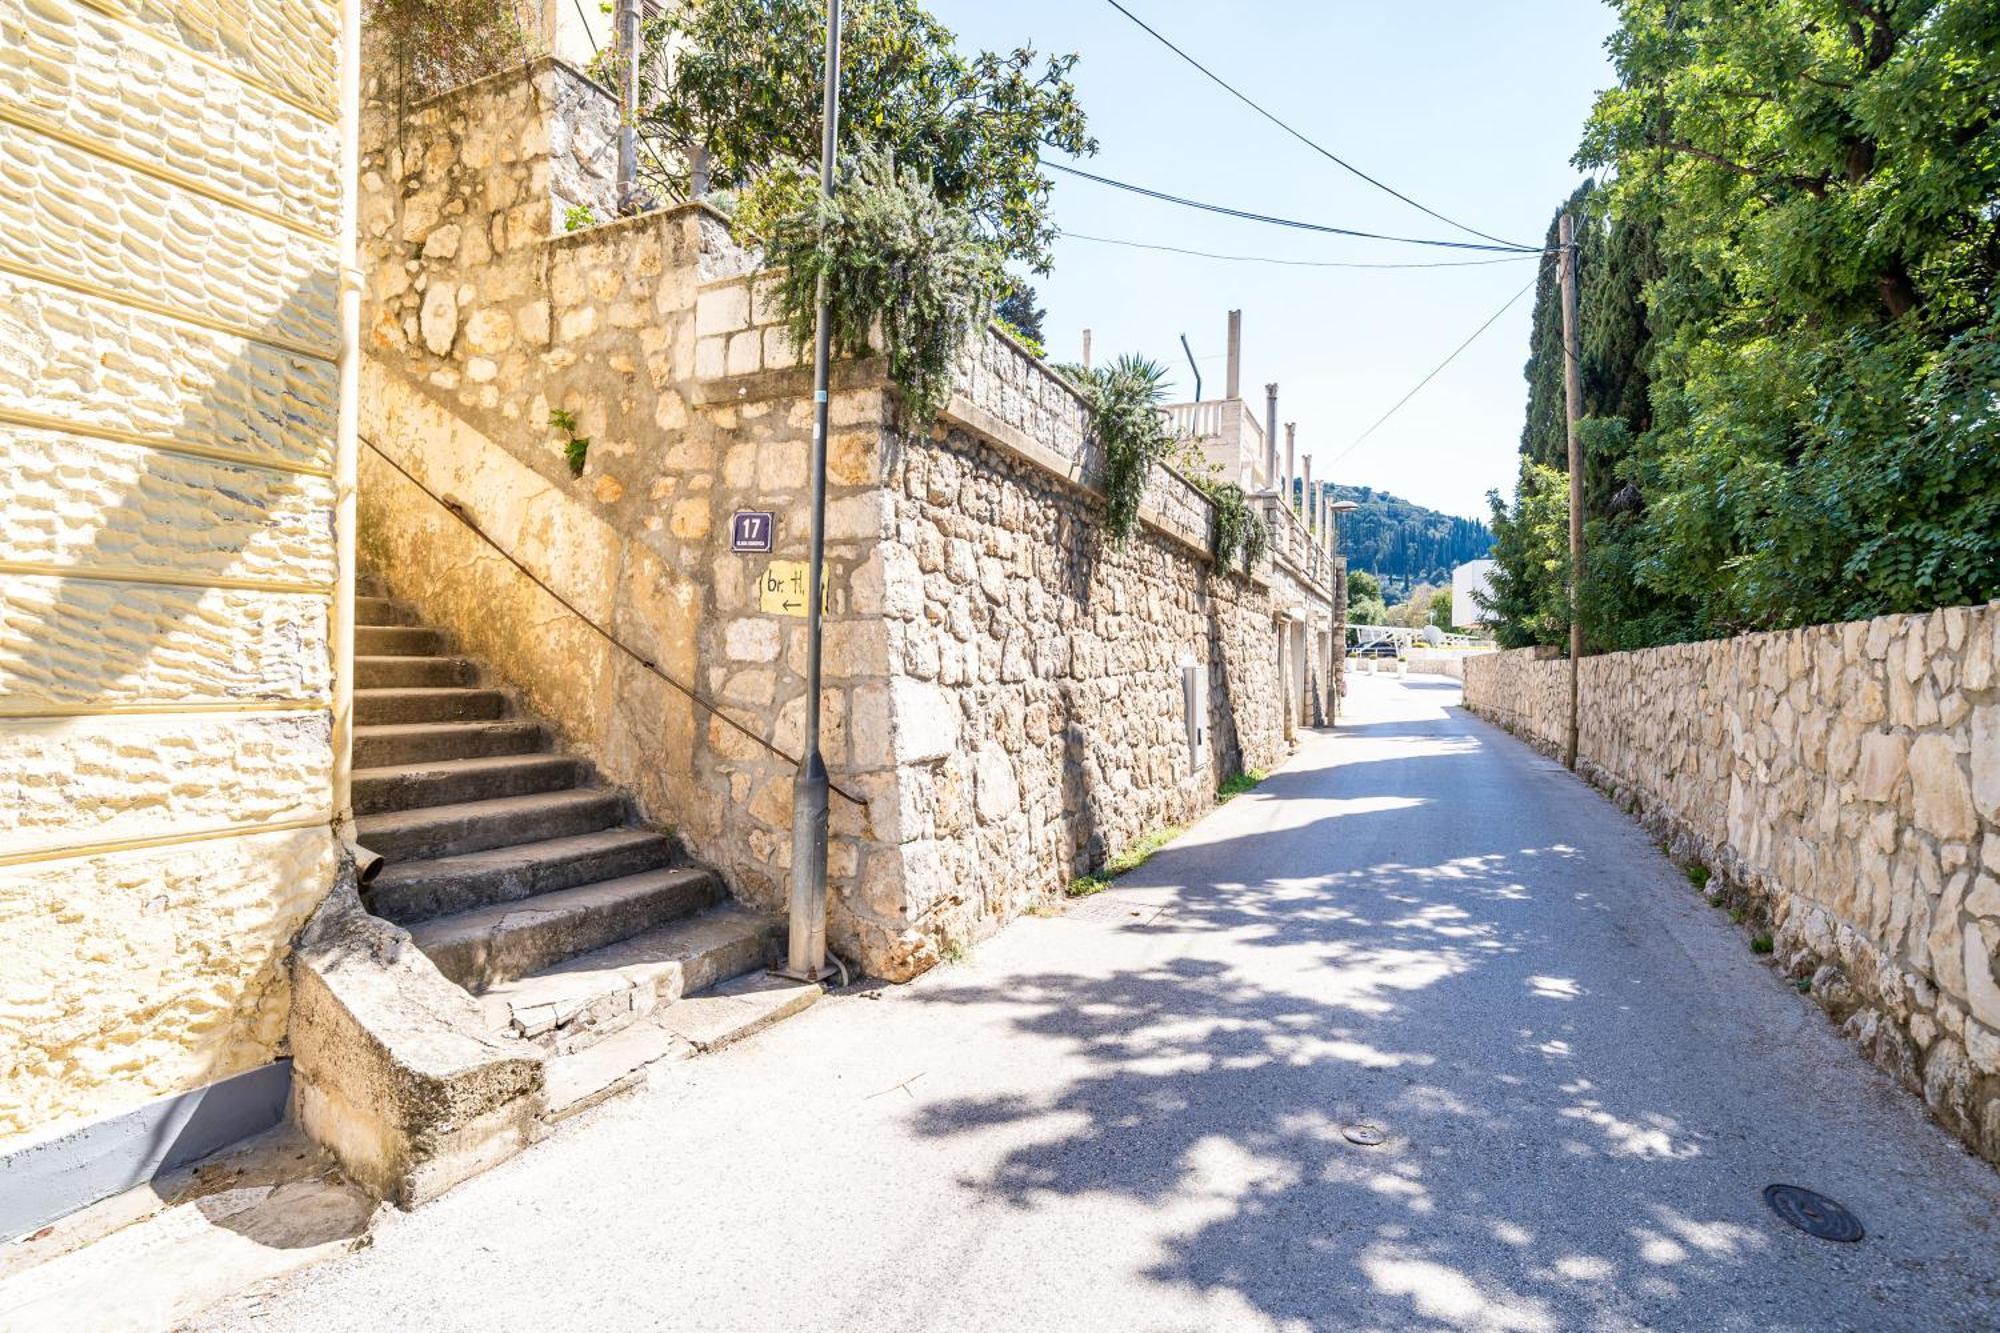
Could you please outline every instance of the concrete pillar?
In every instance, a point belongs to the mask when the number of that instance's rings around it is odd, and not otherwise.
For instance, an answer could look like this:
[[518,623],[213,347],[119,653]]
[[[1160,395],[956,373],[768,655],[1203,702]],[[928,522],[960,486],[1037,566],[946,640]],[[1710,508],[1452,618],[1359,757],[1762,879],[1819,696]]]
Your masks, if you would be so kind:
[[[1292,505],[1293,481],[1297,474],[1296,465],[1295,422],[1286,422],[1285,427],[1285,468],[1282,480],[1281,490],[1287,507]],[[1300,496],[1300,503],[1304,504],[1304,497]]]
[[1265,460],[1264,467],[1267,486],[1275,491],[1277,484],[1276,476],[1277,462],[1277,415],[1278,385],[1274,382],[1266,384]]
[[1086,328],[1082,330],[1082,366],[1088,371],[1092,365],[1092,334],[1090,329]]
[[1227,333],[1226,399],[1236,399],[1240,397],[1241,347],[1241,310],[1232,310],[1228,312]]
[[1308,532],[1319,532],[1318,517],[1319,501],[1313,490],[1312,480],[1311,457],[1308,453],[1304,458],[1304,494],[1303,505],[1305,510]]

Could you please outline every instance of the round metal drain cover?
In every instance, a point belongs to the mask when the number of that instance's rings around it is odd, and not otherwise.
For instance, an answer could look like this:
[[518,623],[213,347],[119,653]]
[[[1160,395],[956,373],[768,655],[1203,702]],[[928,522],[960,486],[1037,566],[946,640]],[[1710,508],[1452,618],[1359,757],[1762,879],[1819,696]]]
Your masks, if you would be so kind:
[[1344,1137],[1350,1142],[1359,1146],[1373,1147],[1385,1143],[1386,1136],[1381,1128],[1372,1124],[1359,1123],[1345,1126],[1343,1130]]
[[1764,1188],[1763,1197],[1768,1206],[1784,1221],[1809,1235],[1825,1240],[1848,1243],[1861,1241],[1865,1233],[1859,1220],[1838,1203],[1818,1193],[1792,1185],[1774,1184]]

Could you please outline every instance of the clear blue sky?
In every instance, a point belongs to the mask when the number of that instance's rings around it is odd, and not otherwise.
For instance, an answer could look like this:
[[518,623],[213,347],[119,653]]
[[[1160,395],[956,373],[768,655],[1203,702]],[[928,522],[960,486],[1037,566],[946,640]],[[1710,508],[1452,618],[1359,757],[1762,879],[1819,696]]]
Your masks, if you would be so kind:
[[[1439,212],[1507,239],[1538,244],[1553,211],[1582,175],[1569,164],[1595,92],[1614,81],[1602,44],[1615,22],[1598,0],[1393,0],[1124,1],[1126,6],[1269,109],[1350,162]],[[1051,276],[1038,282],[1051,356],[1073,361],[1086,326],[1098,356],[1137,350],[1177,368],[1177,397],[1192,394],[1177,336],[1184,331],[1200,358],[1206,396],[1221,396],[1226,310],[1244,310],[1246,397],[1280,382],[1280,420],[1297,420],[1301,451],[1315,455],[1315,478],[1328,478],[1326,464],[1533,276],[1533,260],[1485,267],[1369,271],[1231,263],[1064,239]],[[1085,168],[1157,189],[1261,212],[1401,235],[1469,239],[1346,174],[1235,101],[1101,0],[929,0],[932,11],[959,34],[961,47],[1080,53],[1075,78],[1101,152]],[[1484,517],[1488,488],[1511,490],[1525,399],[1523,376],[1531,297],[1526,295],[1416,398],[1333,470],[1331,480],[1375,486],[1447,512]],[[1325,260],[1408,261],[1479,256],[1293,232],[1156,203],[1087,182],[1059,177],[1053,212],[1066,231],[1229,253]]]

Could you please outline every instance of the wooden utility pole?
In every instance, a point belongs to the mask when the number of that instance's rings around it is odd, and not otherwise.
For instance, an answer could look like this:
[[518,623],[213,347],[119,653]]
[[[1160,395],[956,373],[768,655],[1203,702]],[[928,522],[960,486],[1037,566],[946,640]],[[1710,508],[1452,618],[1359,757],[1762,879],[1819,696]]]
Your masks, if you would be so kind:
[[1560,281],[1569,482],[1570,614],[1569,672],[1569,717],[1565,758],[1567,768],[1576,769],[1579,741],[1579,665],[1583,650],[1580,602],[1584,552],[1583,529],[1583,462],[1579,431],[1581,401],[1576,254],[1572,216],[1564,211],[1559,221]]

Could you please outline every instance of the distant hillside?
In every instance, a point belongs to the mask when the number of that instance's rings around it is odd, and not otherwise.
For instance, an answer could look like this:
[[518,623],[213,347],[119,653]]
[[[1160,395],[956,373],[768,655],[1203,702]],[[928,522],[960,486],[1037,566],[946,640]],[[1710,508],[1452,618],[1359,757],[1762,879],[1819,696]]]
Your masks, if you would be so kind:
[[1448,586],[1454,566],[1489,555],[1493,537],[1484,521],[1443,514],[1369,487],[1330,486],[1336,497],[1353,501],[1362,507],[1340,518],[1342,544],[1351,569],[1368,570],[1381,580],[1387,600],[1401,600],[1416,583]]

